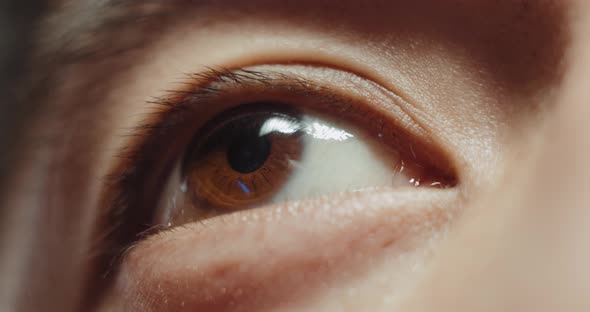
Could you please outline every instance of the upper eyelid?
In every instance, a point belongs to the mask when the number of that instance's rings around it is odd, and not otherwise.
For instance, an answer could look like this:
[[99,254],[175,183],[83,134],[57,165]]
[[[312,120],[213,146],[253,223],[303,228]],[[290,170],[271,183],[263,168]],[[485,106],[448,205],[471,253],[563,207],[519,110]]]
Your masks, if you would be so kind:
[[[154,122],[164,109],[180,109],[192,111],[198,110],[201,104],[235,91],[235,87],[243,89],[250,87],[260,87],[260,92],[284,92],[291,95],[308,96],[314,96],[314,101],[332,102],[372,102],[365,99],[366,93],[362,95],[363,99],[349,100],[355,95],[339,90],[338,82],[330,85],[323,82],[318,84],[315,79],[310,79],[299,73],[295,73],[282,69],[278,70],[265,68],[261,69],[249,69],[261,66],[251,66],[236,69],[221,67],[207,67],[206,70],[194,73],[185,73],[183,78],[177,84],[181,86],[175,89],[164,90],[165,95],[152,98],[148,103],[154,108],[153,113],[139,127],[135,127],[133,135],[137,135],[141,130],[160,127],[159,122]],[[365,83],[357,89],[371,88],[380,98],[380,102],[386,101],[388,105],[379,112],[388,116],[397,115],[396,120],[405,124],[397,124],[417,136],[426,138],[433,135],[428,125],[434,121],[432,117],[428,118],[428,114],[419,107],[411,103],[400,90],[392,90],[364,76],[328,66],[324,66],[313,64],[292,64],[285,67],[305,66],[311,68],[320,68],[353,76]],[[397,109],[398,113],[393,114]]]
[[[378,119],[373,121],[394,130],[392,136],[398,136],[403,128],[402,136],[412,137],[436,145],[433,149],[442,150],[433,137],[431,130],[421,121],[416,116],[421,110],[408,102],[401,96],[375,82],[357,74],[330,67],[294,64],[284,66],[279,64],[283,68],[277,69],[272,65],[255,66],[243,68],[207,67],[205,71],[184,74],[184,78],[178,83],[181,87],[175,90],[168,90],[164,96],[154,98],[148,102],[154,110],[143,123],[131,129],[131,137],[148,137],[164,129],[174,127],[176,118],[170,116],[179,111],[186,117],[187,113],[200,114],[204,105],[208,105],[225,97],[231,97],[232,93],[242,96],[240,91],[254,88],[263,96],[259,99],[245,99],[250,102],[259,100],[263,101],[274,100],[270,93],[280,94],[288,96],[296,96],[300,99],[311,98],[313,103],[327,105],[339,104],[329,113],[331,114],[360,108],[358,103],[386,102],[385,108],[377,109],[377,105],[368,105]],[[363,82],[356,89],[372,89],[375,99],[366,99],[367,93],[362,93],[362,98],[349,92],[350,90],[343,91],[338,83],[315,82],[324,78],[308,78],[305,72],[312,72],[319,69],[332,71]],[[293,72],[287,69],[299,66],[307,67],[303,72]],[[436,159],[431,158],[426,161],[432,163]],[[240,99],[239,104],[246,104]],[[412,150],[411,145],[407,150]],[[448,159],[448,153],[444,151]]]

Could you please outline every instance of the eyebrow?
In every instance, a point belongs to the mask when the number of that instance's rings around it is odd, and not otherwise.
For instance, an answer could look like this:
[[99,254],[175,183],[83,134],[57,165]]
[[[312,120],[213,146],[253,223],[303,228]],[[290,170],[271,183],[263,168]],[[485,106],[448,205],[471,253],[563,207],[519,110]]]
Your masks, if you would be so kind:
[[[59,62],[89,61],[107,57],[118,56],[131,50],[143,48],[147,41],[153,42],[169,28],[176,23],[180,23],[196,15],[190,14],[196,10],[210,6],[231,9],[236,4],[244,5],[242,0],[105,0],[101,1],[91,0],[66,1],[68,5],[58,6],[41,25],[42,30],[38,36],[40,55],[56,56]],[[560,6],[555,1],[515,0],[477,0],[464,4],[455,4],[460,10],[473,11],[491,6],[514,7],[514,11],[535,11],[540,8],[544,10],[557,10]],[[289,8],[293,9],[293,3],[287,2],[267,11],[274,2],[265,0],[252,0],[249,9],[254,9],[257,14],[273,13],[282,16],[290,13]],[[318,6],[349,7],[355,4],[356,0],[318,0],[302,0],[297,6]],[[368,2],[376,6],[391,3],[387,0],[369,0]],[[441,5],[439,0],[423,0],[423,5],[430,3]],[[398,4],[404,9],[406,3],[402,1]]]
[[[71,5],[59,7],[49,13],[46,19],[42,21],[41,30],[38,36],[39,56],[51,55],[60,61],[70,62],[84,60],[91,58],[104,57],[122,53],[130,49],[141,47],[142,42],[148,34],[152,36],[164,31],[164,26],[169,22],[173,12],[178,5],[189,2],[188,0],[172,0],[168,1],[156,0],[113,0],[99,1],[87,0]],[[193,7],[198,3],[204,3],[204,1],[190,1]]]

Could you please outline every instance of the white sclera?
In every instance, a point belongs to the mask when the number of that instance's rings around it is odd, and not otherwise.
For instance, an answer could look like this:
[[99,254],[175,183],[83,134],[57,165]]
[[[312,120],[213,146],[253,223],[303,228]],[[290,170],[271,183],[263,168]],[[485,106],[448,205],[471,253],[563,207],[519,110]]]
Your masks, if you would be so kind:
[[356,190],[371,187],[408,185],[409,178],[396,171],[395,164],[401,161],[395,151],[380,151],[378,146],[367,141],[367,137],[361,137],[326,120],[313,116],[304,116],[302,121],[303,127],[303,152],[300,159],[292,162],[293,170],[289,177],[287,182],[277,194],[273,197],[272,202],[307,199],[333,193]]

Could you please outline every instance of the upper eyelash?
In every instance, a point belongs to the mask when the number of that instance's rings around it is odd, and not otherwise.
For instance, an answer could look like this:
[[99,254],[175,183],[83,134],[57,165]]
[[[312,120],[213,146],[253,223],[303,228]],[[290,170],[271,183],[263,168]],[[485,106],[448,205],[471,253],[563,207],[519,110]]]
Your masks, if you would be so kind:
[[209,97],[218,95],[224,91],[211,85],[218,83],[232,83],[238,85],[245,85],[255,83],[262,84],[270,86],[272,81],[275,85],[279,81],[283,82],[280,87],[291,87],[296,92],[304,92],[310,95],[315,95],[321,87],[308,80],[303,78],[276,72],[265,72],[245,69],[233,70],[226,68],[217,68],[208,67],[207,71],[185,75],[189,82],[183,82],[186,88],[185,90],[166,90],[171,97],[159,97],[147,102],[156,106],[162,106],[177,109],[182,109],[193,110],[195,107],[194,102],[206,100]]

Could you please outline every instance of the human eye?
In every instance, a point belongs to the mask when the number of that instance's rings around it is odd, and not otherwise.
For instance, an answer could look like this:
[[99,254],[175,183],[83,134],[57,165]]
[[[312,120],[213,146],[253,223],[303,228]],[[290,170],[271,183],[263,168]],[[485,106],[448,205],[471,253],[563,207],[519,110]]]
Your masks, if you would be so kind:
[[[452,167],[444,154],[403,108],[407,103],[376,84],[350,73],[335,69],[301,65],[275,66],[270,65],[244,69],[210,69],[184,77],[179,88],[156,98],[151,102],[155,109],[141,125],[133,130],[133,142],[110,175],[105,203],[118,206],[111,209],[133,216],[125,228],[135,228],[119,244],[127,245],[139,238],[135,233],[151,233],[189,223],[256,208],[279,207],[295,202],[312,201],[322,197],[387,189],[453,188],[457,182]],[[392,113],[383,109],[383,102],[393,102],[401,108]],[[324,76],[332,77],[332,82],[321,81]]]
[[[234,93],[234,104],[219,103],[213,112],[221,111],[197,127],[193,136],[177,159],[158,200],[159,204],[155,212],[155,225],[164,228],[205,219],[219,215],[273,204],[278,205],[291,201],[307,200],[336,193],[355,192],[379,188],[422,187],[446,188],[454,185],[455,181],[447,169],[415,153],[425,153],[419,139],[405,136],[391,124],[395,121],[359,99],[350,99],[320,84],[294,76],[288,76],[268,70],[227,70],[214,72],[218,82],[196,87],[214,89],[215,95],[208,95],[205,100],[214,100],[217,95]],[[196,100],[190,96],[171,100],[173,105],[204,105],[202,98]],[[240,96],[240,92],[251,92],[258,87],[258,99],[250,99],[251,95]]]
[[[104,220],[113,226],[105,239],[111,252],[104,257],[103,268],[112,276],[119,265],[123,267],[132,262],[138,248],[205,224],[208,233],[200,238],[215,234],[217,241],[232,240],[225,232],[232,229],[249,233],[252,225],[262,220],[267,224],[288,222],[292,225],[303,226],[309,217],[325,219],[334,224],[346,224],[336,220],[352,214],[370,212],[373,208],[365,202],[372,197],[384,204],[391,201],[392,208],[403,203],[425,201],[424,206],[431,206],[429,197],[446,199],[453,194],[458,181],[450,158],[410,109],[411,105],[399,96],[376,83],[351,72],[319,65],[268,64],[234,69],[225,68],[211,69],[183,76],[179,84],[150,100],[152,111],[128,133],[128,140],[106,180],[103,202],[113,214]],[[353,202],[356,208],[346,207]],[[385,202],[382,194],[389,194]]]

